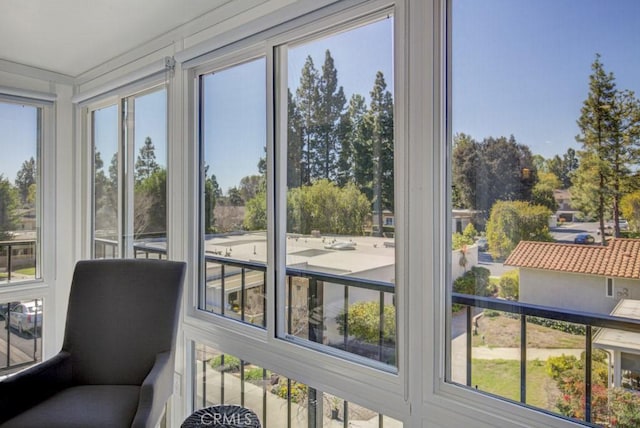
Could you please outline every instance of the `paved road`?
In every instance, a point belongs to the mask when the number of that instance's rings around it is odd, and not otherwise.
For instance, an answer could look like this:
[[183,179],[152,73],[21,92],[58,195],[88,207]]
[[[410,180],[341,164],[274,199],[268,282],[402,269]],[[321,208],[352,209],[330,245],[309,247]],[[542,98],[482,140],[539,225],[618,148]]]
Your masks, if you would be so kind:
[[[28,333],[21,335],[13,329],[10,330],[10,340],[8,340],[6,325],[4,320],[0,320],[0,370],[7,366],[7,348],[9,345],[10,365],[33,361],[34,351],[34,338]],[[35,350],[37,358],[41,358],[41,336],[39,333],[35,340]]]
[[596,243],[601,243],[600,237],[598,234],[599,222],[576,222],[550,229],[553,237],[557,242],[568,243],[573,243],[576,236],[581,233],[588,233],[595,237]]

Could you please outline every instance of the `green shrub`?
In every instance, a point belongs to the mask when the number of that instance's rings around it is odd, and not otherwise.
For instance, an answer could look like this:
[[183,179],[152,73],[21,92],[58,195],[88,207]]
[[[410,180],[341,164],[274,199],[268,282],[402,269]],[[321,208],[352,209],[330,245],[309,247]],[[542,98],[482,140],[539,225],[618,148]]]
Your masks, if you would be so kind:
[[490,309],[484,309],[483,314],[484,312],[484,316],[489,317],[489,318],[501,316],[501,312],[499,311],[494,310]]
[[501,276],[499,283],[499,295],[503,298],[517,301],[519,298],[519,271],[517,269],[506,272]]
[[[239,370],[241,364],[240,359],[236,357],[231,355],[223,354],[215,357],[210,360],[210,366],[215,370],[222,372],[235,372]],[[224,355],[224,365],[222,362],[222,358]]]
[[568,356],[563,354],[563,355],[555,357],[552,356],[547,359],[546,366],[546,371],[554,380],[558,381],[564,373],[573,368],[578,364],[578,359],[574,356],[570,355]]
[[[308,391],[308,387],[301,383],[292,380],[290,384],[291,388],[290,396],[293,403],[303,403],[306,399]],[[286,379],[281,379],[277,384],[273,386],[271,392],[284,399],[288,399],[288,387]]]
[[457,232],[452,235],[452,246],[453,250],[458,250],[462,248],[463,246],[467,245],[471,245],[474,243],[474,239],[466,236]]
[[254,367],[249,369],[244,372],[244,379],[247,381],[260,381],[270,378],[271,372],[267,370],[266,375],[263,368],[258,367]]
[[473,224],[469,223],[464,229],[462,234],[466,237],[471,240],[471,243],[473,243],[478,233]]
[[488,269],[482,267],[474,266],[463,275],[457,278],[454,282],[452,291],[464,294],[483,296],[489,296],[493,294],[495,290],[489,279],[490,273]]

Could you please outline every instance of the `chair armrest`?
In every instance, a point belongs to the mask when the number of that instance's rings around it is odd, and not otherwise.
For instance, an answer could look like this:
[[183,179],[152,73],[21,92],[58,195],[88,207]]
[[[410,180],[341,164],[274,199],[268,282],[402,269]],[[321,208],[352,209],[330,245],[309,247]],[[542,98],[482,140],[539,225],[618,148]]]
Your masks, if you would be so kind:
[[40,363],[7,378],[0,382],[0,423],[4,422],[21,413],[65,388],[70,386],[72,377],[71,358],[68,352],[62,351],[50,359]]
[[156,355],[156,357],[154,365],[144,380],[141,387],[138,407],[131,428],[152,428],[156,426],[162,414],[166,403],[173,393],[173,384],[174,360],[171,352],[164,352]]

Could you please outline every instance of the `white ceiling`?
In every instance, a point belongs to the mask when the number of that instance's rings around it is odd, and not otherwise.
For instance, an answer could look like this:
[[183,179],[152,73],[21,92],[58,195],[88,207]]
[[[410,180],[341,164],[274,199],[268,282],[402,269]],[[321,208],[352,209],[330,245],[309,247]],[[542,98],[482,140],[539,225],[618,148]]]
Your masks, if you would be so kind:
[[75,77],[113,58],[141,45],[226,3],[231,0],[0,0],[0,59],[6,60],[64,74]]

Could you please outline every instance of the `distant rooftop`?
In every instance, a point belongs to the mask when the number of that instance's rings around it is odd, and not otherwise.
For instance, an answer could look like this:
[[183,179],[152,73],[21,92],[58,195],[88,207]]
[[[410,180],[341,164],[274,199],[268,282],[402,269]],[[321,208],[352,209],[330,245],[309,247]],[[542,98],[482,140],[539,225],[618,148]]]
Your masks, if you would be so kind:
[[640,239],[625,239],[617,238],[609,241],[608,246],[592,245],[562,244],[558,243],[521,241],[505,262],[504,264],[524,268],[540,269],[556,271],[633,279],[640,279]]

